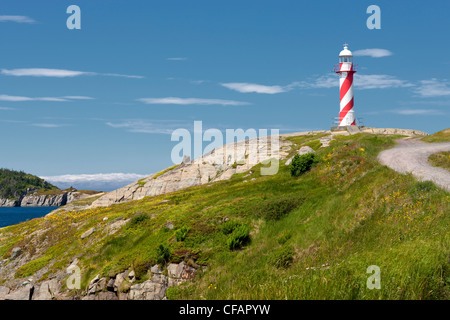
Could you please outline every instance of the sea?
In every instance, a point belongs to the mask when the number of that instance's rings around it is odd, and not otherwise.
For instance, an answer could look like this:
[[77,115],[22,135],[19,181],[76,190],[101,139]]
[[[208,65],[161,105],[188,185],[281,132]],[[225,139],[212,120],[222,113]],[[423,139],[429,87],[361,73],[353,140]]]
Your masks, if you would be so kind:
[[36,218],[45,216],[46,215],[58,207],[0,207],[0,228],[1,228]]

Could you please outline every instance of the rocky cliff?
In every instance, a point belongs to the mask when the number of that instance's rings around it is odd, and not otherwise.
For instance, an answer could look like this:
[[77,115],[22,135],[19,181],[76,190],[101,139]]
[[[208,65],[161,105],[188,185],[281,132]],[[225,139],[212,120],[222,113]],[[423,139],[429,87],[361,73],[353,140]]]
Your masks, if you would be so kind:
[[0,207],[56,207],[63,206],[75,200],[85,199],[91,195],[76,191],[72,192],[66,192],[62,191],[55,194],[40,194],[35,192],[27,194],[23,196],[18,200],[4,199],[0,197]]

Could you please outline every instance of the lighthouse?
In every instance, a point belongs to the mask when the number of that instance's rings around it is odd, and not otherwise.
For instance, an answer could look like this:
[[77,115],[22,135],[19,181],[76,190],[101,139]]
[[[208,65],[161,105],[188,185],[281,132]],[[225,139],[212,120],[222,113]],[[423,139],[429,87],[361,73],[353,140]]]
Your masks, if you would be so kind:
[[353,82],[353,75],[356,71],[353,65],[353,57],[352,53],[348,48],[348,44],[344,44],[344,49],[340,52],[339,57],[339,66],[335,67],[335,72],[339,74],[340,80],[340,103],[339,122],[339,126],[345,126],[356,125],[356,121],[355,114],[353,109],[354,105]]

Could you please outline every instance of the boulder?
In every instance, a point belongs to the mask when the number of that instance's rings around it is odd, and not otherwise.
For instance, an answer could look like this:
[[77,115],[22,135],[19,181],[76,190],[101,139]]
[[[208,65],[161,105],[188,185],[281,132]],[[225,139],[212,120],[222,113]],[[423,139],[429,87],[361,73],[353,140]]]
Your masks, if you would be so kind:
[[88,237],[94,233],[95,232],[95,228],[93,227],[92,227],[81,235],[81,239],[84,239]]
[[40,284],[39,287],[35,288],[35,291],[33,295],[33,300],[51,300],[56,298],[56,297],[60,292],[61,286],[58,280],[57,279],[53,279],[51,280],[45,281]]
[[167,288],[164,284],[156,283],[150,280],[131,286],[129,294],[127,299],[134,300],[161,300],[165,297],[165,293]]
[[7,300],[31,300],[33,293],[34,289],[34,285],[31,283],[29,283],[24,286],[22,286],[15,290],[5,295],[4,299]]
[[[298,150],[297,154],[302,155],[309,153],[316,153],[311,147],[307,146],[303,146]],[[286,161],[285,165],[290,165],[294,157],[292,157]]]
[[14,260],[16,258],[22,253],[22,249],[20,247],[16,247],[12,249],[10,257],[10,260]]
[[9,288],[4,286],[0,286],[0,300],[5,300],[5,296],[10,292],[10,289]]

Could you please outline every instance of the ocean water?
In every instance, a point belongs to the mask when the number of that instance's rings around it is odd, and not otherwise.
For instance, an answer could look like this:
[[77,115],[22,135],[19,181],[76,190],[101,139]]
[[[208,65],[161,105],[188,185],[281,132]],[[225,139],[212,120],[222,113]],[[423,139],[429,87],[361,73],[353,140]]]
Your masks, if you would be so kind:
[[6,208],[0,207],[0,228],[1,228],[35,218],[42,217],[49,213],[58,207],[18,207]]

